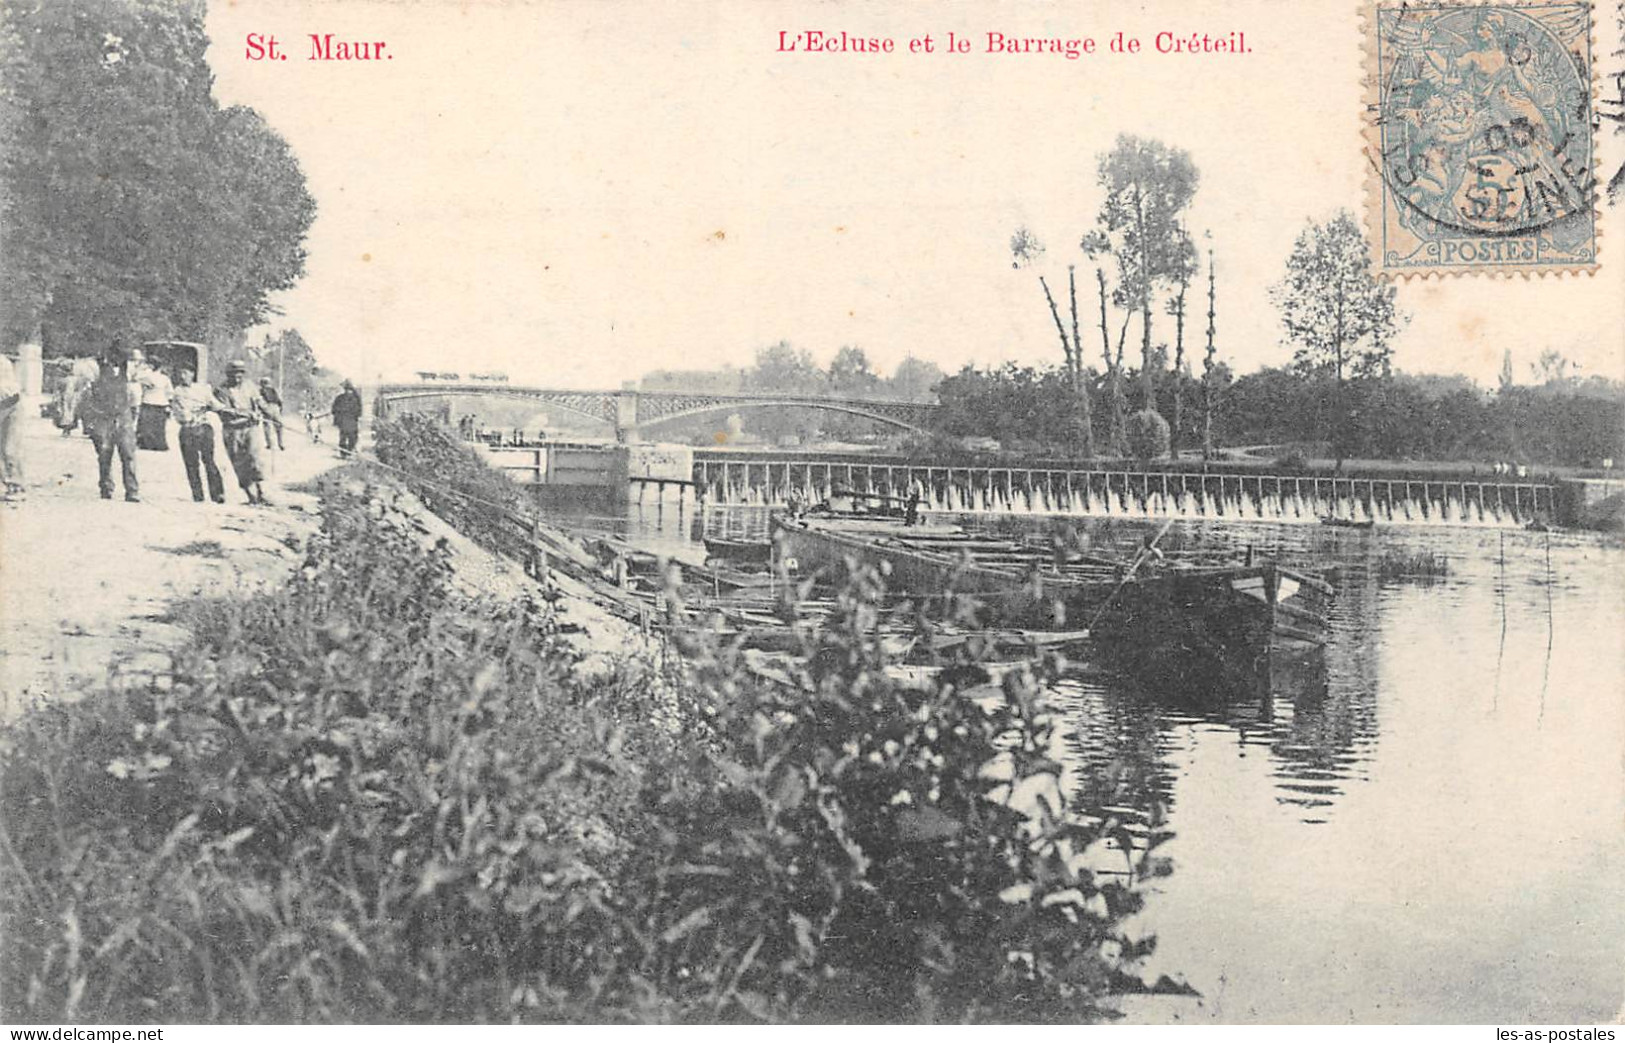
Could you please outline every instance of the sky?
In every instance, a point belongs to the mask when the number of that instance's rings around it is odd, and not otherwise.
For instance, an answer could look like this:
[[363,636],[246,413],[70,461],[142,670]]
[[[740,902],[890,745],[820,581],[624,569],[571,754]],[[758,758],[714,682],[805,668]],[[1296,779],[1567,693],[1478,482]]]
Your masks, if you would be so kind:
[[[269,329],[297,326],[327,365],[364,379],[431,371],[504,371],[515,381],[562,387],[615,388],[651,369],[749,365],[757,348],[785,339],[826,362],[841,345],[856,344],[885,372],[910,355],[942,366],[1056,363],[1061,349],[1036,274],[1064,287],[1067,263],[1077,263],[1085,349],[1099,349],[1093,269],[1076,247],[1099,207],[1095,162],[1121,132],[1153,137],[1189,151],[1202,177],[1188,223],[1216,260],[1219,355],[1243,373],[1290,358],[1268,292],[1304,223],[1362,206],[1361,29],[1348,0],[917,4],[534,2],[514,0],[213,0],[207,22],[218,99],[257,108],[293,147],[318,205],[305,278],[274,301],[283,314]],[[1395,344],[1395,365],[1411,372],[1461,372],[1491,386],[1509,348],[1520,380],[1543,349],[1556,347],[1590,373],[1625,378],[1625,261],[1620,212],[1609,212],[1599,275],[1409,280],[1399,298],[1413,321]],[[894,54],[779,53],[779,34],[812,30],[894,38]],[[1074,61],[1054,54],[983,54],[987,35],[1094,37],[1100,50]],[[1246,55],[1157,55],[1150,47],[1158,31],[1245,35]],[[308,60],[310,33],[387,44],[388,60],[345,62]],[[1050,247],[1038,269],[1013,269],[1008,238],[1025,224]],[[276,36],[289,61],[248,60],[246,35]],[[1145,41],[1140,54],[1110,54],[1106,45],[1117,32]],[[971,54],[943,53],[948,31],[973,40]],[[907,43],[929,33],[936,52],[910,55]],[[1625,140],[1613,135],[1603,157],[1617,165]]]

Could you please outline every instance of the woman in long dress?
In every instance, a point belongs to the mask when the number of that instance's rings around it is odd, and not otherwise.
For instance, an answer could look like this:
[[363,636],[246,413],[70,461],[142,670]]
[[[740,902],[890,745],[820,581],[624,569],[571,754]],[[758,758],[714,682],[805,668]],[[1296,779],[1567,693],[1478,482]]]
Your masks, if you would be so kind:
[[140,387],[140,403],[137,421],[137,445],[139,449],[153,451],[168,451],[166,429],[172,385],[168,376],[149,360],[142,362],[136,376],[136,380]]

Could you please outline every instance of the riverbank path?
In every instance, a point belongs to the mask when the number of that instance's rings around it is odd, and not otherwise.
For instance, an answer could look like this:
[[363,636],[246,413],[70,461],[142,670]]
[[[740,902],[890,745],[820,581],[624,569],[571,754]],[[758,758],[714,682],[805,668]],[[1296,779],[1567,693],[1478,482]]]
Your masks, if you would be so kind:
[[167,651],[186,636],[173,616],[177,603],[191,597],[263,590],[282,581],[300,556],[295,549],[317,526],[316,497],[300,487],[341,461],[335,446],[310,443],[302,433],[287,430],[286,450],[265,453],[267,507],[248,506],[218,443],[215,454],[226,485],[227,504],[194,503],[172,429],[168,452],[140,451],[137,462],[142,499],[138,504],[98,497],[95,449],[82,432],[65,435],[39,413],[39,400],[25,398],[19,407],[26,493],[20,502],[0,504],[0,720],[9,720],[34,699],[65,698],[108,678],[140,679],[168,669]]

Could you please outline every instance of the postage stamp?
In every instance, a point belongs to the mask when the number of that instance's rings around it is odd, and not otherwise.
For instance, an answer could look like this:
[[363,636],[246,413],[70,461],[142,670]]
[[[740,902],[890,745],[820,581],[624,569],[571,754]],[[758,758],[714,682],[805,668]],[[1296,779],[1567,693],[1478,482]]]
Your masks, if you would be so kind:
[[1364,129],[1371,170],[1367,196],[1367,225],[1383,274],[1506,273],[1592,270],[1598,262],[1595,194],[1591,8],[1590,0],[1518,0],[1466,4],[1371,0],[1366,17],[1367,102]]

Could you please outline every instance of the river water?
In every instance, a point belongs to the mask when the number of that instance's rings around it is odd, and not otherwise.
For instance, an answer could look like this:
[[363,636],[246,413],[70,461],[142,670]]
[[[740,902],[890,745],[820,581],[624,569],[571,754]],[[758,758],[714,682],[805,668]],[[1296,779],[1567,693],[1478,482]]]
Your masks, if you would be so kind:
[[[1159,937],[1148,971],[1183,978],[1202,998],[1134,997],[1125,1007],[1132,1021],[1590,1023],[1625,1014],[1625,549],[1602,537],[1500,530],[1396,527],[1367,531],[1296,525],[1181,523],[1164,538],[1169,547],[1228,543],[1303,561],[1344,563],[1330,640],[1324,652],[1278,658],[1270,693],[1222,703],[1197,692],[1159,692],[1096,676],[1063,682],[1060,693],[1072,710],[1068,752],[1081,778],[1112,776],[1128,786],[1112,798],[1148,818],[1159,812],[1173,838],[1157,851],[1171,860],[1172,874],[1143,884],[1151,893],[1133,928]],[[623,519],[597,519],[646,548],[692,560],[703,557],[694,512],[669,505],[633,507]],[[1448,562],[1448,576],[1428,582],[1379,578],[1373,564],[1393,552],[1435,554]],[[1151,529],[1115,522],[1094,533],[1097,542],[1134,542]],[[735,528],[760,523],[741,515]]]

